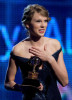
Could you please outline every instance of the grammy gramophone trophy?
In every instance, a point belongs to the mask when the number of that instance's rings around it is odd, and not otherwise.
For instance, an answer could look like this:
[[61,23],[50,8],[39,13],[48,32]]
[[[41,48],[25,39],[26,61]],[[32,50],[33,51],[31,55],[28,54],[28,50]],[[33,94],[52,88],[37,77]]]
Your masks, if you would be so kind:
[[41,59],[35,56],[33,58],[32,56],[28,63],[30,67],[31,65],[33,69],[31,70],[33,71],[29,71],[28,74],[27,79],[26,77],[23,84],[26,85],[33,86],[37,87],[41,85],[40,84],[38,77],[39,73],[35,70],[38,68],[40,67],[38,66],[40,66],[42,62]]

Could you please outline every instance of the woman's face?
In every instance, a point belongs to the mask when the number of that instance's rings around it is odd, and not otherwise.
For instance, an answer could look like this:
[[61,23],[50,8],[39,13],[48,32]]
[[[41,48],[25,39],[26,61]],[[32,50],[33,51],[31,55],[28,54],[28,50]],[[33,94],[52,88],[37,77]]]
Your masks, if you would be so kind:
[[40,37],[44,36],[45,30],[46,32],[47,24],[48,22],[47,17],[45,17],[40,14],[36,12],[35,12],[34,16],[32,18],[31,22],[29,26],[30,35],[38,37]]

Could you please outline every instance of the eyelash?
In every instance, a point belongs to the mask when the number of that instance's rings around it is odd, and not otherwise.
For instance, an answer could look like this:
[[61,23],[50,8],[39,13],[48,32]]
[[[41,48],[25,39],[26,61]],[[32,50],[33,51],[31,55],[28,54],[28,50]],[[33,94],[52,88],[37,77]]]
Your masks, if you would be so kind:
[[[42,22],[39,20],[35,21],[38,22]],[[45,22],[48,22],[48,20],[45,20]]]

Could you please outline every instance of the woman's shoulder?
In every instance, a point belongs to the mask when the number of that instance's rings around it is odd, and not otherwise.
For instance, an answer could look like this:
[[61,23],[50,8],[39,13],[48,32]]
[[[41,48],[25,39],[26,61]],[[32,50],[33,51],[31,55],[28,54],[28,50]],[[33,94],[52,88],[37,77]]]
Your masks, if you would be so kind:
[[44,37],[46,38],[46,42],[50,44],[51,45],[56,48],[57,51],[60,47],[61,49],[61,45],[60,42],[56,39]]
[[55,48],[58,50],[62,47],[61,46],[60,42],[56,39],[52,39],[52,42]]
[[22,46],[22,41],[13,46],[12,50],[13,54],[17,55],[20,51]]
[[12,50],[13,54],[17,55],[21,55],[21,52],[22,54],[24,50],[25,52],[27,41],[29,41],[29,38],[25,38],[25,39],[21,41],[14,46],[13,46]]
[[13,46],[12,50],[13,54],[17,55],[18,54],[19,54],[24,47],[24,43],[23,40],[21,41],[15,45]]

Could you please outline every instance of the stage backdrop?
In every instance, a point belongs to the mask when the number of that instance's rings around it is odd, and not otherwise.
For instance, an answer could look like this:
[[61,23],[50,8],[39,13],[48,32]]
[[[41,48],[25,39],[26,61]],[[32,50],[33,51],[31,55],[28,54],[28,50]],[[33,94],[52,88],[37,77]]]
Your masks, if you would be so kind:
[[[30,0],[0,0],[0,100],[21,100],[22,97],[21,96],[22,94],[20,92],[8,91],[4,88],[4,84],[5,76],[8,64],[10,53],[12,49],[13,46],[22,40],[26,37],[26,32],[25,28],[22,27],[22,25],[21,21],[22,15],[24,8],[25,7],[29,4],[38,4],[42,5],[47,9],[48,9],[51,19],[51,20],[48,24],[48,26],[45,35],[47,37],[55,38],[59,40],[61,44],[64,56],[64,59],[68,73],[69,79],[69,83],[66,87],[62,87],[58,82],[58,86],[60,90],[62,98],[62,100],[72,100],[72,94],[71,96],[72,90],[72,28],[72,2],[69,0],[42,0],[36,0],[38,1]],[[22,83],[21,73],[19,69],[18,71],[15,80],[18,83]]]

